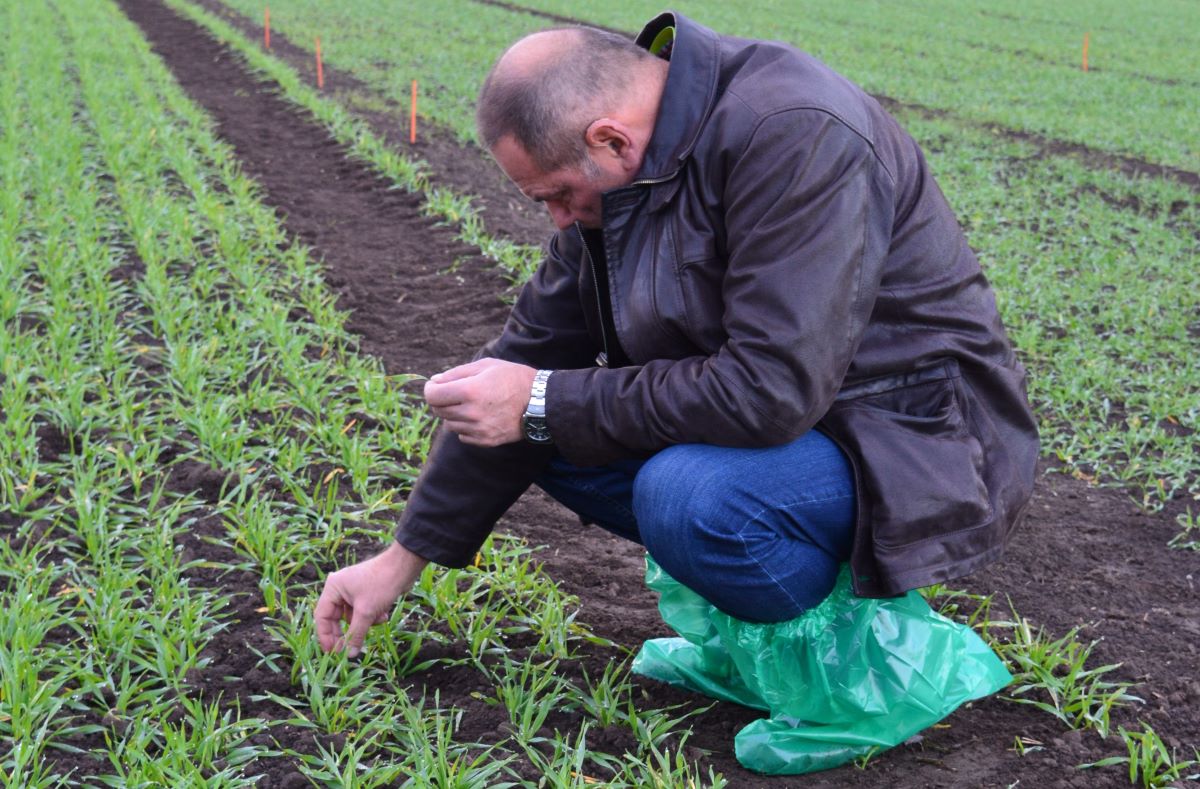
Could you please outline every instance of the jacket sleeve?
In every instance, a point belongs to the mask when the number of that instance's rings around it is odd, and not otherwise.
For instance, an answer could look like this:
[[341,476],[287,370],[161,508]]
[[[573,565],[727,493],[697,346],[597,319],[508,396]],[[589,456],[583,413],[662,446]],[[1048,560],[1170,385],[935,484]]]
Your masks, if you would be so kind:
[[[398,541],[421,557],[448,566],[468,565],[499,518],[526,489],[548,461],[553,450],[521,442],[494,448],[481,448],[464,444],[451,432],[439,428],[428,457],[415,484],[394,534]],[[563,233],[552,238],[543,264],[523,288],[500,336],[480,352],[477,357],[495,357],[549,370],[588,365],[596,352],[585,328],[578,297],[578,256],[560,248],[569,241]]]
[[547,419],[561,453],[576,465],[603,464],[624,456],[646,454],[677,443],[705,443],[727,446],[768,446],[788,442],[810,429],[830,407],[857,349],[876,298],[893,222],[892,180],[865,139],[835,117],[814,109],[791,109],[763,118],[726,168],[723,198],[728,265],[722,282],[724,343],[714,355],[653,361],[637,367],[562,371],[549,379]]

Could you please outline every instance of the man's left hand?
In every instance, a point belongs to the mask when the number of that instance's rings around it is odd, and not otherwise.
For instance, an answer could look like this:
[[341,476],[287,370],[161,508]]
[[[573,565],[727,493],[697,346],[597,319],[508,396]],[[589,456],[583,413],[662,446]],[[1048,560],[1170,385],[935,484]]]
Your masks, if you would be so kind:
[[457,434],[464,443],[480,446],[491,447],[523,440],[522,417],[529,402],[535,368],[492,358],[485,358],[432,376],[425,384],[424,395],[434,414],[442,419],[447,429]]

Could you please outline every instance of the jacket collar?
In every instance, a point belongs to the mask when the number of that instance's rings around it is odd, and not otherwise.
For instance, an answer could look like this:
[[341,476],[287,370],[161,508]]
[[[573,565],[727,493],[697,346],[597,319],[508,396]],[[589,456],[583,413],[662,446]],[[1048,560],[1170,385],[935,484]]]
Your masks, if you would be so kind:
[[636,40],[638,45],[647,48],[663,28],[674,25],[675,33],[666,86],[651,139],[635,181],[664,179],[675,173],[693,150],[714,101],[719,67],[719,39],[713,31],[675,12],[664,12],[648,23]]

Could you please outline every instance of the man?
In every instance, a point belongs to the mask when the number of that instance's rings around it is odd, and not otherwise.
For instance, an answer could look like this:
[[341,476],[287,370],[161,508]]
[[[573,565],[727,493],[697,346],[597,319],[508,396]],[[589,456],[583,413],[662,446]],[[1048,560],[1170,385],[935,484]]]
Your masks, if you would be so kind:
[[480,136],[502,169],[529,198],[545,204],[557,226],[545,262],[523,290],[501,335],[473,362],[430,378],[424,396],[444,424],[387,551],[329,576],[315,613],[321,647],[358,653],[369,625],[382,621],[429,560],[454,567],[468,564],[500,515],[534,482],[584,517],[641,544],[668,573],[729,614],[750,621],[783,621],[798,616],[829,594],[840,564],[849,560],[856,594],[883,597],[969,572],[998,557],[1031,491],[1038,440],[1025,395],[1024,374],[1005,336],[990,288],[913,140],[869,96],[809,56],[781,44],[723,37],[677,14],[662,14],[634,42],[583,28],[540,32],[515,43],[498,61],[481,91],[477,114]]

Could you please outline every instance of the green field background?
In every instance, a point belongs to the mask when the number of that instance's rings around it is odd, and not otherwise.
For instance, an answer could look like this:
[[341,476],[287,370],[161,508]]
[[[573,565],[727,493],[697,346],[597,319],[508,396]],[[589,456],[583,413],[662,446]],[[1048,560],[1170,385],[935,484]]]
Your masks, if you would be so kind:
[[[1126,176],[1102,155],[1136,157],[1153,164],[1200,171],[1200,72],[1195,68],[1200,40],[1200,5],[1162,2],[1147,10],[1113,2],[1097,4],[1024,3],[1006,6],[914,0],[906,3],[683,3],[677,9],[720,32],[784,40],[811,51],[876,94],[901,102],[895,113],[920,143],[997,291],[1007,325],[1031,373],[1030,390],[1042,423],[1046,454],[1077,476],[1127,485],[1138,501],[1153,508],[1178,495],[1199,496],[1200,445],[1194,434],[1200,415],[1197,311],[1200,307],[1200,214],[1194,189],[1170,178]],[[277,0],[271,4],[272,27],[303,47],[321,35],[326,60],[366,81],[371,91],[342,97],[349,105],[372,105],[381,95],[402,109],[408,106],[411,80],[420,80],[422,117],[454,131],[465,144],[473,139],[472,112],[475,93],[491,63],[515,37],[556,23],[541,15],[468,0],[426,6],[369,0],[345,5],[306,0]],[[634,32],[662,7],[642,0],[602,5],[534,0],[521,6]],[[261,22],[261,0],[226,0],[227,7]],[[1083,32],[1090,32],[1090,72],[1081,70]],[[1075,144],[1101,154],[1083,157],[1055,153]]]

